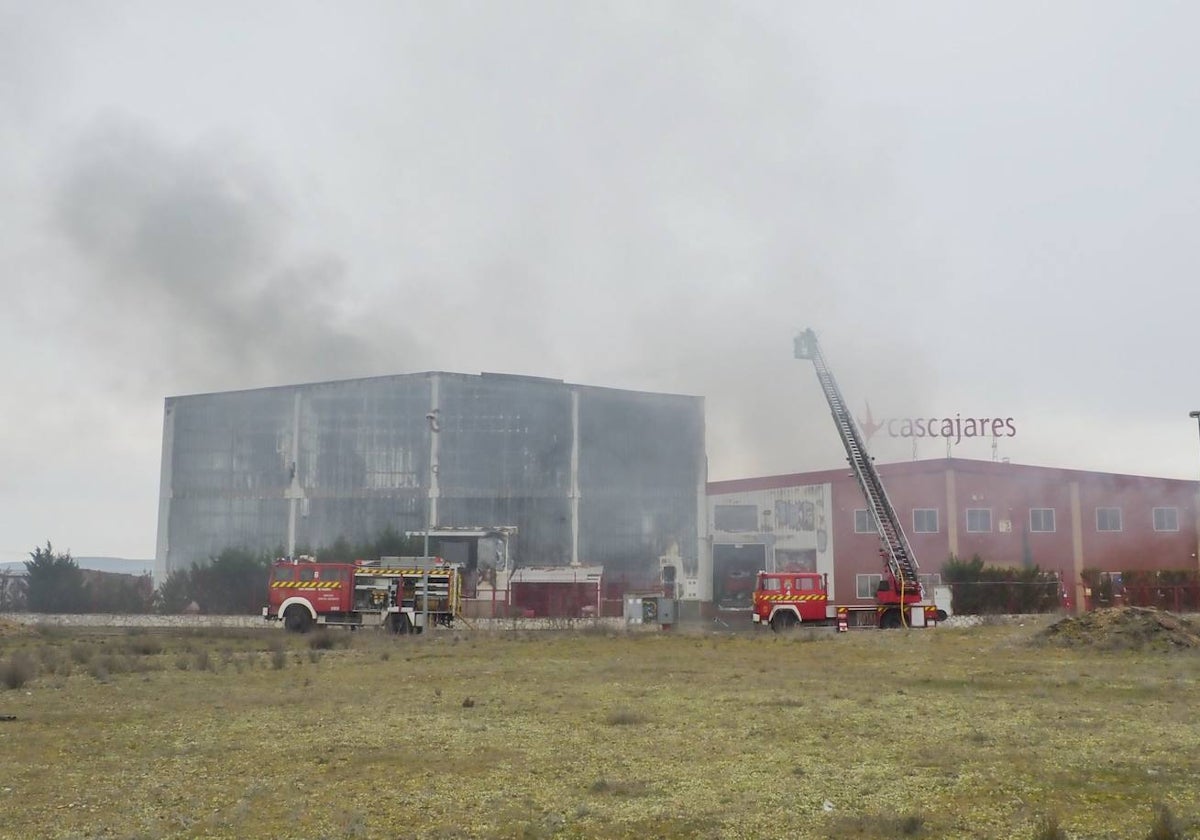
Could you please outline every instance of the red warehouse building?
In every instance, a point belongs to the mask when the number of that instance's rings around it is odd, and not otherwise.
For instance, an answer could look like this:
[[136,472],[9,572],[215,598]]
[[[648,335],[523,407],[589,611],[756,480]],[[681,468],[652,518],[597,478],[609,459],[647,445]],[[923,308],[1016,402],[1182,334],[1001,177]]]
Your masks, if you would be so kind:
[[[934,459],[879,465],[878,470],[907,535],[927,585],[938,585],[943,564],[951,554],[964,559],[977,554],[989,565],[1018,567],[1032,565],[1059,573],[1075,586],[1076,604],[1084,604],[1084,572],[1178,571],[1200,569],[1200,532],[1195,481],[1092,472],[963,459]],[[760,569],[775,570],[790,566],[829,574],[832,596],[838,603],[871,603],[881,571],[878,542],[860,489],[849,468],[834,470],[713,482],[707,485],[713,576],[713,598],[719,608],[741,608],[745,577]]]

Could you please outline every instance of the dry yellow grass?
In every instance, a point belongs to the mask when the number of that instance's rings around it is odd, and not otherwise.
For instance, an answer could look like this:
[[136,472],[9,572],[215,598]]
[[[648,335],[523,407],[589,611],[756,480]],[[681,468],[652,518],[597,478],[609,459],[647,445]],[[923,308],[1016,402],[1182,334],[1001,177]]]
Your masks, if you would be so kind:
[[176,636],[52,635],[0,639],[3,657],[24,649],[40,664],[38,675],[19,690],[0,691],[0,712],[18,720],[0,723],[0,838],[705,837],[861,837],[1036,838],[1052,817],[1070,837],[1146,837],[1157,806],[1166,805],[1188,832],[1197,827],[1200,725],[1194,712],[1200,657],[1054,649],[1032,645],[1037,626],[781,636],[770,634],[436,633],[431,640],[358,634],[349,647],[318,650],[276,632]]

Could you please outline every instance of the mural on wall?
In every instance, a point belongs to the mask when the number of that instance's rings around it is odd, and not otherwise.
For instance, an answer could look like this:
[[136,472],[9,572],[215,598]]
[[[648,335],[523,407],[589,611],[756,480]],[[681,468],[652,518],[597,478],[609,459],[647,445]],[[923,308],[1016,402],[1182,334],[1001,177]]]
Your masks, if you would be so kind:
[[775,524],[777,528],[785,528],[803,531],[815,531],[815,524],[816,508],[813,502],[809,500],[796,501],[780,499],[775,501]]

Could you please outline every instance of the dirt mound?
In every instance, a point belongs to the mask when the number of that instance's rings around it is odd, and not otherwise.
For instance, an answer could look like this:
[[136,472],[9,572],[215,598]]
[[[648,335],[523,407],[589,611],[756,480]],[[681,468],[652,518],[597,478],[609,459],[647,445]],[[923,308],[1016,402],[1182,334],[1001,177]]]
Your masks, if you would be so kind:
[[1037,637],[1039,641],[1065,647],[1083,647],[1104,650],[1138,650],[1167,651],[1191,649],[1200,649],[1200,627],[1194,622],[1176,615],[1158,610],[1138,607],[1098,609],[1078,617],[1067,617],[1046,628]]

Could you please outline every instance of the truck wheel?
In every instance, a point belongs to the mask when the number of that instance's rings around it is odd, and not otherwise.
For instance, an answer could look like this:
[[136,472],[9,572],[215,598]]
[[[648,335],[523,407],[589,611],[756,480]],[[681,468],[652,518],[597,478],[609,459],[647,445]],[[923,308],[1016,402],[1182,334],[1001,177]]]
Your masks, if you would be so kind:
[[397,613],[392,617],[391,626],[392,631],[397,634],[412,634],[412,628],[407,615],[403,613]]
[[798,623],[796,617],[792,612],[778,612],[771,620],[770,625],[775,632],[790,630]]
[[286,630],[298,633],[306,633],[311,627],[312,621],[311,616],[304,607],[297,605],[292,605],[285,611],[284,618],[284,626]]
[[903,625],[900,611],[896,609],[889,609],[881,615],[879,626],[882,629],[900,629]]

